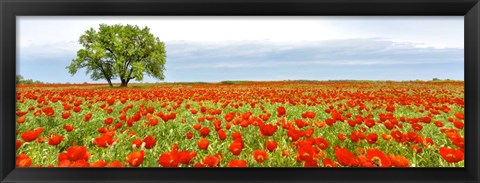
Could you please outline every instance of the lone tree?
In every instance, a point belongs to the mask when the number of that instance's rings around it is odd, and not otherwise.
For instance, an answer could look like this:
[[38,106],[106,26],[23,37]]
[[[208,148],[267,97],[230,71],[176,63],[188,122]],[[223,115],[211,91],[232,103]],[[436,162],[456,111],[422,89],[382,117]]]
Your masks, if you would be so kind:
[[154,78],[163,80],[166,60],[166,55],[164,43],[159,40],[159,38],[151,34],[148,27],[140,28],[137,26],[128,25],[124,26],[119,24],[115,25],[100,24],[99,30],[90,29],[80,36],[79,41],[83,48],[77,51],[77,58],[72,60],[72,62],[67,68],[70,74],[74,75],[81,68],[85,68],[87,74],[90,74],[92,80],[106,79],[112,88],[112,79],[120,78],[121,82],[121,86],[127,86],[131,78],[139,81],[143,80],[144,73]]

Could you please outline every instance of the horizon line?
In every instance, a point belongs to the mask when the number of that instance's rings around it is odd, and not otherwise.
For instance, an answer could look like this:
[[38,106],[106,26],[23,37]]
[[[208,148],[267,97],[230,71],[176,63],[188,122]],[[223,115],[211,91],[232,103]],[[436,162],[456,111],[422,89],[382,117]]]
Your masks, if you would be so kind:
[[[319,80],[299,79],[295,79],[293,80],[233,80],[211,81],[173,81],[165,82],[167,81],[149,82],[129,82],[129,84],[157,84],[180,83],[210,83],[215,84],[213,83],[238,82],[300,82],[325,82],[340,81],[363,82],[367,81],[369,82],[373,81],[373,82],[377,81],[390,82],[414,82],[418,81],[429,82],[464,82],[464,80],[450,79],[428,80],[417,79],[411,80],[373,80],[351,79],[341,79]],[[29,83],[32,84],[108,84],[106,81],[105,83],[99,82],[98,83],[92,82],[49,82],[37,81],[42,83]],[[120,81],[119,83],[113,82],[111,83],[114,84],[120,84]],[[26,84],[24,83],[16,83],[19,84]]]

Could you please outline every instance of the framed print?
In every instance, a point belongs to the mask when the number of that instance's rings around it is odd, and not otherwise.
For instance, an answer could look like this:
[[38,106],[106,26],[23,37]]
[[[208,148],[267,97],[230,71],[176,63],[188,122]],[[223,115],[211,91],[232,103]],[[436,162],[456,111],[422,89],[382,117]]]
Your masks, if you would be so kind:
[[412,2],[399,0],[379,1],[212,1],[53,1],[20,1],[1,1],[1,110],[1,182],[42,182],[49,181],[72,182],[195,182],[225,181],[362,182],[375,180],[397,182],[479,182],[478,88],[479,8],[478,1],[424,0]]

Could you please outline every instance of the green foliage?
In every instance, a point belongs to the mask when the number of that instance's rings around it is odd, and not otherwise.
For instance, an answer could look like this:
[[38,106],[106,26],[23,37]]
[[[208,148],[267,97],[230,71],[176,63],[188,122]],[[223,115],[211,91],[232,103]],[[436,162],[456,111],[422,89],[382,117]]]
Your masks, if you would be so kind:
[[28,79],[24,79],[24,77],[20,75],[16,75],[16,84],[43,84],[43,82],[36,80]]
[[16,82],[17,84],[21,82],[20,81],[24,79],[23,76],[19,75],[16,75]]
[[79,42],[83,48],[77,51],[77,58],[72,60],[72,63],[67,68],[70,74],[74,75],[80,68],[86,68],[86,72],[90,75],[92,80],[106,79],[112,87],[111,79],[119,78],[121,81],[121,86],[127,86],[128,82],[132,79],[139,81],[143,80],[145,74],[158,79],[163,80],[166,60],[165,44],[151,33],[148,27],[140,28],[137,26],[116,24],[112,25],[100,24],[99,30],[89,29],[80,37]]
[[238,84],[251,83],[256,81],[244,81],[240,80],[234,81],[230,81],[226,80],[228,81],[222,81],[219,83],[224,84]]
[[461,81],[459,80],[453,80],[446,78],[448,79],[444,79],[434,78],[433,77],[432,82],[446,82],[457,81]]

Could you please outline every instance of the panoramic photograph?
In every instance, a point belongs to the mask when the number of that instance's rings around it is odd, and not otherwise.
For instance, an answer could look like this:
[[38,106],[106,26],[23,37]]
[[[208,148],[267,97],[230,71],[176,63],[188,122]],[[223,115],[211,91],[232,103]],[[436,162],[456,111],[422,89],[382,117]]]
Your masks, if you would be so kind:
[[284,167],[349,168],[464,167],[464,16],[114,16],[17,16],[16,83],[16,168],[114,167],[135,168],[185,168]]

